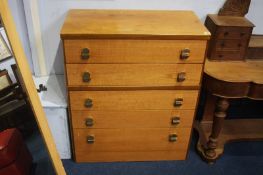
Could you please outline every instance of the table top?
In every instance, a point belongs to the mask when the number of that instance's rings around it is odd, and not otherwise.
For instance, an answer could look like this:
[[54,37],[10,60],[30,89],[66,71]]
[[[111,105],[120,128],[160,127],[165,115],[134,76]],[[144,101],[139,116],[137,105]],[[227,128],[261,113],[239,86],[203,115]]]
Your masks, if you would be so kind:
[[254,24],[249,21],[249,20],[244,17],[234,16],[221,16],[213,14],[209,14],[208,16],[209,16],[211,20],[213,20],[214,23],[219,26],[224,26],[231,27],[229,26],[236,27],[254,27]]
[[259,59],[255,60],[235,61],[211,61],[207,59],[205,63],[205,65],[204,72],[209,75],[219,80],[225,81],[227,82],[231,82],[235,83],[235,82],[239,83],[246,82],[252,82],[258,84],[263,84],[263,60],[259,60]]
[[210,38],[210,33],[204,26],[195,14],[191,11],[151,10],[79,10],[75,9],[69,11],[61,31],[61,39],[69,39],[73,37],[90,38],[128,38],[135,39],[133,38],[152,39],[204,39],[206,40]]

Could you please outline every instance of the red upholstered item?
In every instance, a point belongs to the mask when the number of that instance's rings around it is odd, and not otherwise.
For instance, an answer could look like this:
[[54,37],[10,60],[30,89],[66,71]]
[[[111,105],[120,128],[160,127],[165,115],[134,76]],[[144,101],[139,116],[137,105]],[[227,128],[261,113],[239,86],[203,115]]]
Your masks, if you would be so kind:
[[15,160],[18,153],[20,151],[21,143],[23,143],[23,140],[21,135],[17,129],[15,129],[11,128],[13,129],[8,129],[1,132],[0,133],[0,168],[4,167],[9,164]]
[[7,130],[0,132],[0,175],[28,175],[30,171],[32,162],[32,158],[26,146],[23,141],[23,139],[20,133],[17,129],[7,129]]

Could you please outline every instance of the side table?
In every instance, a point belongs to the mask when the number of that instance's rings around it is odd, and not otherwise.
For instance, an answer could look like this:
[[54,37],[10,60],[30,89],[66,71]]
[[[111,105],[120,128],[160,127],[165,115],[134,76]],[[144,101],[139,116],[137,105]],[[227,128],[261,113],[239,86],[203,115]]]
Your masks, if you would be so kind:
[[201,121],[195,121],[195,127],[199,134],[199,140],[197,146],[198,151],[204,160],[212,163],[223,153],[224,145],[227,141],[244,140],[259,140],[263,139],[263,119],[240,119],[224,120],[227,115],[227,110],[229,106],[229,99],[238,98],[248,98],[256,100],[263,100],[263,60],[229,61],[231,62],[221,61],[212,61],[206,60],[204,71],[204,75],[203,86],[207,93],[207,96],[204,113]]

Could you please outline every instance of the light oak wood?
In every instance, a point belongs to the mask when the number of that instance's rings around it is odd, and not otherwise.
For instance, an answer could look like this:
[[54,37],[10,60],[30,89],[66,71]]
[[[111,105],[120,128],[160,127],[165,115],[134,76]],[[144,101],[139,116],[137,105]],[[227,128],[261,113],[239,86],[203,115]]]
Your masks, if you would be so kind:
[[14,21],[10,12],[10,8],[9,8],[7,0],[0,0],[0,14],[3,23],[5,27],[6,32],[11,45],[12,49],[19,71],[21,74],[21,80],[22,80],[33,111],[38,125],[48,152],[50,156],[52,164],[53,164],[56,174],[60,175],[64,175],[66,174],[61,161],[58,153],[50,130],[48,124],[45,114],[38,95],[36,89],[29,66],[27,62],[26,56],[24,52],[23,47],[19,38]]
[[[101,40],[91,39],[89,40],[64,40],[64,45],[65,57],[66,63],[203,63],[205,51],[207,40]],[[185,59],[180,59],[181,50],[186,48],[190,48],[190,54],[189,58]],[[81,52],[83,48],[88,48],[90,52],[90,58],[85,60],[86,59],[81,59]]]
[[[74,139],[75,147],[76,151],[87,152],[112,152],[149,151],[160,151],[179,150],[181,149],[186,150],[187,148],[191,130],[191,128],[179,128],[175,129],[167,128],[138,128],[134,129],[124,128],[117,128],[115,129],[74,129]],[[169,142],[169,134],[177,134],[178,137],[176,142]],[[87,144],[87,136],[93,135],[95,140],[93,144]]]
[[[156,90],[147,90],[143,91],[137,90],[139,91],[71,91],[69,92],[71,108],[73,110],[101,110],[105,111],[112,110],[156,110],[185,109],[195,109],[198,93],[198,91],[187,91],[165,90],[160,91]],[[174,107],[174,103],[176,98],[183,98],[183,105],[178,107]],[[93,106],[90,108],[85,107],[84,103],[86,99],[91,99],[93,102]]]
[[[73,128],[143,128],[141,127],[150,128],[181,128],[186,127],[190,128],[192,126],[192,122],[194,117],[194,110],[161,110],[147,111],[143,110],[135,111],[136,110],[128,111],[89,111],[71,111],[71,115],[72,124]],[[180,117],[180,122],[178,125],[172,124],[172,117]],[[93,126],[86,126],[86,119],[93,119]]]
[[184,147],[180,147],[180,149],[169,151],[144,151],[140,152],[136,151],[130,152],[98,152],[76,151],[76,156],[75,161],[78,162],[116,162],[137,161],[156,161],[165,160],[163,161],[172,160],[185,160],[186,158],[187,151]]
[[[61,38],[63,39],[69,100],[70,106],[70,117],[73,153],[77,162],[145,161],[154,160],[181,160],[186,158],[191,129],[200,87],[200,82],[207,42],[211,35],[191,11],[153,11],[131,10],[70,10],[61,31]],[[178,142],[172,143],[168,141],[169,132],[178,132]],[[177,115],[181,118],[181,123],[176,126],[171,126],[171,118]],[[177,76],[178,72],[186,72],[186,80],[182,82],[177,82]],[[182,49],[190,49],[190,56],[186,59],[181,59],[181,53]],[[95,144],[86,143],[88,134],[95,135]],[[176,98],[183,98],[183,105],[174,107]],[[86,76],[86,83],[83,82],[83,72],[89,72],[91,80]],[[85,102],[88,98],[92,100],[92,106],[85,107]],[[87,118],[93,118],[93,125],[86,124]],[[81,53],[85,47],[90,56]]]
[[237,61],[219,62],[215,62],[207,60],[206,60],[204,69],[205,73],[209,75],[214,77],[214,78],[228,82],[253,82],[257,84],[263,84],[263,61],[261,60],[255,60]]
[[[67,64],[66,67],[67,71],[68,83],[68,87],[106,87],[110,88],[115,87],[157,87],[194,86],[198,89],[199,88],[202,69],[202,64],[84,64]],[[83,82],[83,72],[90,72],[91,82]],[[178,82],[177,79],[179,73],[185,73],[185,80],[181,82]]]
[[210,34],[197,17],[192,11],[176,11],[136,10],[70,10],[67,15],[66,19],[61,31],[61,36],[63,39],[74,38],[97,38],[95,39],[104,38],[144,38],[142,39],[151,38],[174,39],[209,39]]

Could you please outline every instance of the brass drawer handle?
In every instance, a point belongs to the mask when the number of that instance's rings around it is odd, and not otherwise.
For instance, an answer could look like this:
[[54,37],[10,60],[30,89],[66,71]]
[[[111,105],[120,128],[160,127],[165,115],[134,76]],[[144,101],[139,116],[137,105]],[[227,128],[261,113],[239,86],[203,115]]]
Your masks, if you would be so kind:
[[177,82],[181,82],[185,81],[186,77],[186,73],[185,72],[181,72],[177,74]]
[[178,137],[177,134],[170,134],[169,137],[169,142],[176,142]]
[[174,107],[178,107],[183,105],[183,98],[176,98],[174,102]]
[[91,76],[89,72],[84,72],[82,76],[83,83],[84,82],[90,82],[91,80]]
[[181,53],[180,58],[183,60],[187,59],[188,57],[189,59],[190,53],[190,49],[189,48],[185,48],[181,50]]
[[85,124],[88,128],[89,127],[93,126],[94,123],[93,118],[89,117],[88,117],[85,122]]
[[180,117],[176,116],[174,117],[172,117],[171,122],[172,125],[176,125],[180,124]]
[[92,99],[86,99],[85,101],[85,105],[84,103],[85,107],[90,108],[93,106],[93,102]]
[[95,141],[95,137],[92,135],[88,135],[87,138],[87,143],[89,144],[93,144]]
[[81,58],[85,60],[89,59],[90,55],[90,52],[88,48],[83,48],[81,52]]

